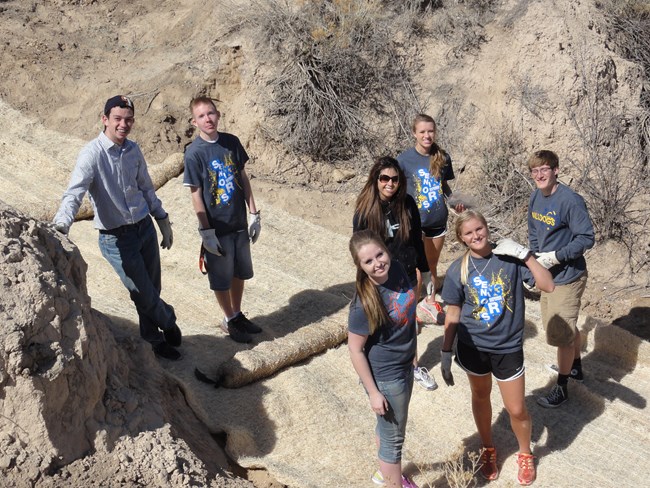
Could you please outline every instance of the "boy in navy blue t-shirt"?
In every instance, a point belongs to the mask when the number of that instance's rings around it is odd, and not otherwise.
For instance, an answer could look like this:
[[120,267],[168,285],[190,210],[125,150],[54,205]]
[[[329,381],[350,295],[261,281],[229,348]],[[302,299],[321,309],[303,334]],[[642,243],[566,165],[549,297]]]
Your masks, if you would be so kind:
[[584,252],[595,244],[594,230],[583,198],[572,190],[558,181],[559,159],[552,151],[542,150],[534,153],[529,160],[530,171],[537,188],[531,195],[528,212],[528,229],[529,247],[536,255],[539,262],[551,272],[556,287],[552,293],[541,292],[540,307],[548,344],[557,347],[557,366],[550,366],[559,373],[557,383],[546,396],[538,398],[538,402],[542,407],[555,408],[568,400],[568,378],[582,382],[581,350],[580,334],[576,326],[587,277],[587,272]]
[[[234,341],[246,343],[252,340],[249,334],[261,332],[261,328],[250,321],[241,311],[241,306],[245,281],[253,276],[250,242],[256,242],[261,229],[259,212],[256,207],[249,178],[245,170],[248,155],[237,137],[217,130],[220,114],[212,100],[207,97],[197,97],[191,101],[192,124],[199,129],[199,135],[187,148],[185,154],[184,185],[190,187],[193,206],[198,219],[209,283],[225,316],[220,326]],[[246,209],[247,205],[250,216],[250,224],[247,218]]]

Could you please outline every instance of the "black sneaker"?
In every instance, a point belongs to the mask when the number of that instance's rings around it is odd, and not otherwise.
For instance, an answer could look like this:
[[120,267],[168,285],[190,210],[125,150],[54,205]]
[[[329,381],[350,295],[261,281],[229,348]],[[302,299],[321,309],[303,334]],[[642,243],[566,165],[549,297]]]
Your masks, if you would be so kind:
[[231,319],[242,325],[243,329],[250,334],[261,333],[262,331],[261,327],[260,327],[249,320],[244,314],[240,312],[237,316]]
[[543,407],[548,408],[557,408],[568,400],[568,392],[566,386],[562,386],[557,383],[546,396],[537,398],[537,403]]
[[159,357],[173,361],[175,361],[181,358],[180,352],[166,342],[161,342],[161,343],[154,345],[153,348],[154,353]]
[[[582,383],[584,380],[583,371],[575,368],[572,368],[569,375],[569,379]],[[559,369],[557,365],[553,364],[554,365],[546,365],[547,369],[557,374],[559,374]]]
[[225,333],[229,334],[232,339],[236,342],[243,343],[249,343],[252,341],[252,337],[245,331],[243,325],[237,321],[237,316],[229,321],[225,318],[221,321],[220,327]]
[[163,335],[166,342],[168,344],[171,346],[176,347],[180,346],[182,342],[182,334],[180,328],[175,324],[171,329],[163,331]]

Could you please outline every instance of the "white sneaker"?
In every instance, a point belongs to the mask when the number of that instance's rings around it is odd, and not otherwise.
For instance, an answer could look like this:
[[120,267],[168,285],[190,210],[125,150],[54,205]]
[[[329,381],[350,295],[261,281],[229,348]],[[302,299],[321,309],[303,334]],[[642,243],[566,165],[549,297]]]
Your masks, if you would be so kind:
[[426,367],[414,367],[414,378],[417,383],[422,387],[427,390],[431,391],[435,390],[438,386],[435,380],[429,373]]

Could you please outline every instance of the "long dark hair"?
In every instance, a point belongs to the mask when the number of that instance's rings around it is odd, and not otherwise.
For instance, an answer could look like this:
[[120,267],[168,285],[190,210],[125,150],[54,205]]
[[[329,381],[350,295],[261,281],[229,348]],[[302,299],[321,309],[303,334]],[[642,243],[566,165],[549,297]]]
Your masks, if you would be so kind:
[[389,202],[393,213],[399,222],[398,239],[404,242],[408,241],[410,232],[410,216],[406,207],[406,198],[407,192],[405,175],[398,162],[392,157],[384,156],[376,159],[370,170],[368,178],[356,202],[355,212],[358,216],[360,222],[365,223],[365,227],[375,232],[384,242],[387,237],[387,231],[384,213],[378,188],[378,178],[382,171],[387,168],[394,169],[397,173],[399,180],[397,191]]
[[361,303],[368,321],[370,334],[371,335],[383,324],[390,320],[389,316],[380,294],[377,286],[371,281],[366,273],[361,267],[358,255],[361,248],[367,244],[373,243],[380,247],[389,257],[390,254],[384,242],[376,233],[368,229],[354,232],[351,238],[349,244],[350,253],[357,269],[355,285],[356,293]]

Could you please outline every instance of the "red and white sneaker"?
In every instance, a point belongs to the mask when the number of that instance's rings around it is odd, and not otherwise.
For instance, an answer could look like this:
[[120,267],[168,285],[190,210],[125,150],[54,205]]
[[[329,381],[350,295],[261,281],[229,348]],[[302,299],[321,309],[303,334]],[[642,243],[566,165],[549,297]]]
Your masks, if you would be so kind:
[[428,302],[426,298],[419,303],[417,310],[417,316],[419,320],[424,326],[429,325],[443,325],[445,320],[445,313],[442,306],[439,301]]
[[535,457],[531,454],[523,453],[518,453],[517,456],[518,473],[517,480],[520,485],[527,486],[531,484],[535,481],[536,477],[536,470],[534,461]]

